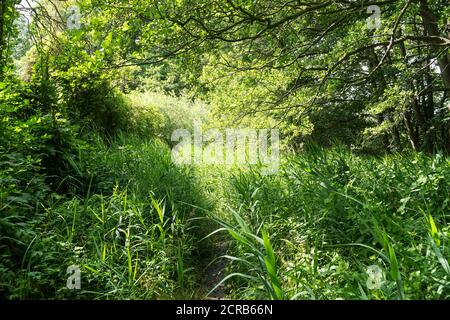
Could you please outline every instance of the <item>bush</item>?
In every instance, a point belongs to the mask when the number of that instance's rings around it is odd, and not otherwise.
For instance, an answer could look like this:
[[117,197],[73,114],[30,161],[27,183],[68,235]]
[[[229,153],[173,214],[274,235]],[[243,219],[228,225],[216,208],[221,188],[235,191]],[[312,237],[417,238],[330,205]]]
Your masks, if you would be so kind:
[[193,102],[186,97],[175,97],[159,92],[132,92],[127,96],[130,102],[132,115],[132,126],[134,130],[144,136],[157,136],[170,145],[173,131],[177,129],[186,129],[192,132],[194,121],[206,121],[207,112],[206,105],[200,101]]

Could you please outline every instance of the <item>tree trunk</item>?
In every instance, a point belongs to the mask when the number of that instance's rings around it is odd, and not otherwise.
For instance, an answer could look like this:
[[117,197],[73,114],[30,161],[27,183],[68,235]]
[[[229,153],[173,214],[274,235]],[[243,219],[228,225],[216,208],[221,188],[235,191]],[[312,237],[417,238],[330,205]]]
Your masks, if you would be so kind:
[[[438,27],[438,22],[436,17],[431,10],[428,5],[428,0],[420,0],[420,15],[422,19],[424,28],[426,32],[429,36],[434,36],[438,37],[441,36]],[[438,59],[438,64],[441,72],[441,76],[444,84],[445,89],[450,91],[450,62],[448,54],[442,54]],[[441,46],[433,46],[437,52],[441,50]],[[449,109],[450,112],[450,106]]]
[[6,9],[6,2],[7,1],[3,0],[1,1],[0,10],[0,77],[3,78],[3,69],[4,65],[3,54],[5,46],[4,26],[4,20]]
[[[434,36],[438,37],[442,35],[440,34],[438,26],[438,21],[436,17],[429,7],[427,0],[420,0],[420,14],[423,23],[424,29],[428,36]],[[437,60],[440,69],[440,73],[443,83],[445,89],[448,93],[450,90],[450,60],[448,54],[442,54]],[[448,150],[450,150],[450,119],[447,123],[447,143],[443,146]],[[442,49],[440,46],[436,45],[431,47],[435,50],[436,54]],[[449,103],[448,108],[450,114],[450,105]]]
[[409,111],[405,111],[404,116],[405,125],[407,130],[409,140],[413,149],[414,150],[418,150],[419,146],[419,142],[416,130],[415,129],[413,122],[411,118],[411,114]]
[[[374,49],[373,47],[368,50],[368,57],[367,55],[369,66],[369,72],[373,71],[378,65],[380,61],[380,59]],[[375,86],[376,93],[377,97],[384,97],[384,92],[387,86],[384,77],[380,77],[377,82]],[[384,122],[389,120],[389,112],[388,110],[377,115],[377,124],[380,125]],[[382,135],[383,146],[387,151],[391,147],[391,143],[389,141],[389,132]],[[391,136],[394,138],[393,132],[390,132]],[[395,139],[392,140],[395,142]]]

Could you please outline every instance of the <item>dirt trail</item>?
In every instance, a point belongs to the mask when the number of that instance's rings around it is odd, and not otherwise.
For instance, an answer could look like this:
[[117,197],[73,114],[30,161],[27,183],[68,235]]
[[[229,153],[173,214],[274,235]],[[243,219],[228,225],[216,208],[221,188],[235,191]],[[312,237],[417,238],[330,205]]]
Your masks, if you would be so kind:
[[[202,274],[204,275],[202,278],[201,283],[202,291],[204,291],[205,295],[221,281],[225,276],[225,268],[227,264],[227,260],[223,258],[219,259],[216,259],[213,263],[209,263],[204,270]],[[226,254],[228,247],[228,243],[222,239],[216,238],[212,250],[216,258],[217,258]],[[227,300],[227,294],[225,286],[222,284],[211,293],[206,299],[211,300]]]

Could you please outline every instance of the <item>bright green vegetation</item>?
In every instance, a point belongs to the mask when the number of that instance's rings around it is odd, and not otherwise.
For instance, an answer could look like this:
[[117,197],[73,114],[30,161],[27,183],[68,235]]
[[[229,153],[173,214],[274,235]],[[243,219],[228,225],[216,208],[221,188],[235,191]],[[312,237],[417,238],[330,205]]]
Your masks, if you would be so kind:
[[[2,288],[9,298],[71,298],[75,297],[90,298],[161,298],[184,297],[184,289],[192,288],[194,279],[189,264],[194,251],[193,243],[199,239],[191,219],[198,216],[189,204],[204,206],[201,193],[197,189],[193,175],[172,165],[168,147],[158,142],[144,142],[130,138],[123,138],[108,146],[99,140],[94,144],[95,150],[81,151],[79,161],[69,161],[75,175],[65,176],[69,186],[80,193],[71,197],[47,193],[44,200],[33,201],[26,192],[2,198],[3,211],[9,214],[2,217],[2,242],[11,249],[2,251]],[[73,293],[65,288],[66,268],[72,264],[82,267],[82,291]],[[84,186],[82,180],[90,182]],[[90,160],[81,160],[88,156]]]
[[[92,149],[80,151],[78,160],[69,162],[73,171],[65,179],[77,195],[71,196],[47,193],[38,201],[29,191],[44,192],[35,189],[12,192],[2,199],[2,234],[2,290],[8,298],[56,298],[137,299],[202,298],[211,288],[199,288],[199,282],[206,264],[219,257],[230,261],[226,269],[227,289],[231,298],[364,299],[444,299],[450,296],[450,269],[447,258],[449,254],[450,161],[441,155],[430,157],[422,154],[392,155],[380,158],[355,156],[345,147],[326,150],[316,147],[300,154],[286,157],[278,175],[264,177],[258,169],[179,168],[172,164],[168,147],[162,142],[144,140],[121,134],[109,146],[100,140],[92,142]],[[223,258],[211,251],[213,237],[199,241],[209,233],[222,227],[230,248]],[[65,288],[66,268],[73,263],[82,267],[82,291],[72,291]],[[367,270],[370,265],[377,265],[384,271],[385,281],[381,290],[367,290]]]
[[[238,276],[233,292],[234,297],[321,299],[449,299],[449,271],[448,254],[450,200],[448,196],[450,189],[450,161],[441,156],[432,158],[422,155],[394,155],[381,158],[354,157],[345,147],[325,151],[316,147],[304,154],[288,157],[279,175],[273,177],[261,176],[257,170],[234,174],[231,182],[237,192],[234,205],[230,210],[235,218],[224,225],[234,239],[232,246],[233,263],[230,271],[241,273],[247,277]],[[367,267],[377,265],[385,272],[385,282],[381,290],[367,290]],[[277,260],[272,256],[272,246]],[[267,238],[270,234],[270,245]]]
[[[383,299],[450,299],[450,115],[450,41],[446,27],[450,11],[448,0],[378,1],[381,8],[382,28],[367,30],[367,7],[375,1],[220,1],[200,0],[162,1],[124,0],[36,1],[30,25],[23,20],[28,14],[23,1],[3,0],[0,6],[0,299]],[[280,170],[267,176],[260,165],[176,165],[172,158],[172,135],[175,129],[193,130],[195,120],[222,131],[231,128],[279,129],[281,136]],[[68,289],[69,266],[77,266],[81,273],[81,289]],[[73,20],[69,5],[77,5],[82,15],[78,25]]]

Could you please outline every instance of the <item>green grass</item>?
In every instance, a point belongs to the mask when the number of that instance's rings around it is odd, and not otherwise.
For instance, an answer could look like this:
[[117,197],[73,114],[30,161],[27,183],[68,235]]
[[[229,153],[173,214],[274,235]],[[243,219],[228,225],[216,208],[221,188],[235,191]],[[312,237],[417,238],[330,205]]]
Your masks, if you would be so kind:
[[[215,287],[202,288],[201,283],[205,268],[210,262],[219,258],[227,261],[224,278],[216,285],[225,284],[230,299],[450,299],[449,235],[450,191],[450,163],[448,158],[438,155],[431,157],[417,153],[392,155],[380,158],[357,156],[344,147],[325,150],[312,146],[303,154],[285,156],[278,174],[266,177],[258,167],[236,168],[213,166],[176,167],[171,161],[170,150],[164,142],[121,133],[112,140],[93,139],[90,148],[80,148],[78,156],[67,162],[70,174],[63,181],[70,193],[62,194],[47,192],[47,198],[38,197],[34,205],[6,204],[0,218],[1,238],[0,289],[2,297],[13,299],[56,299],[75,298],[98,299],[151,299],[202,298]],[[67,267],[77,265],[81,270],[81,290],[66,289]],[[368,268],[375,265],[383,271],[382,284],[379,289],[368,289]],[[213,241],[229,241],[228,253],[215,252]]]
[[[274,298],[273,287],[265,285],[266,279],[276,279],[273,275],[267,276],[268,266],[255,267],[255,263],[247,263],[248,257],[265,255],[267,251],[262,245],[256,247],[257,237],[265,229],[265,235],[270,234],[275,258],[269,260],[277,262],[279,280],[285,296],[290,299],[448,299],[450,295],[450,279],[448,271],[448,260],[450,252],[448,245],[450,204],[450,160],[438,154],[434,158],[421,154],[393,155],[380,158],[354,156],[346,147],[327,150],[313,148],[307,152],[286,158],[278,176],[262,176],[257,169],[234,174],[233,183],[238,193],[238,207],[230,210],[232,216],[238,214],[239,220],[228,220],[227,230],[241,230],[231,233],[233,263],[229,265],[229,273],[242,275],[229,281],[232,298]],[[383,270],[385,280],[379,290],[370,290],[366,284],[368,277],[367,269],[374,264]],[[244,234],[252,235],[245,239]]]
[[[75,194],[69,195],[50,194],[45,202],[40,200],[28,226],[16,225],[15,230],[21,227],[30,234],[25,238],[17,233],[17,245],[2,246],[2,254],[11,265],[1,265],[9,271],[2,276],[0,286],[3,296],[14,299],[41,298],[134,299],[194,298],[198,275],[193,272],[197,254],[193,244],[202,236],[201,225],[195,219],[203,214],[193,207],[208,207],[202,202],[203,196],[195,177],[189,169],[178,168],[171,163],[170,149],[164,144],[156,140],[147,141],[131,136],[119,135],[115,140],[107,143],[98,138],[90,150],[70,162],[74,175],[65,179]],[[66,268],[72,265],[80,266],[82,287],[80,291],[66,289]],[[83,181],[90,181],[89,186],[80,185]],[[20,254],[15,252],[20,250],[25,250]]]

